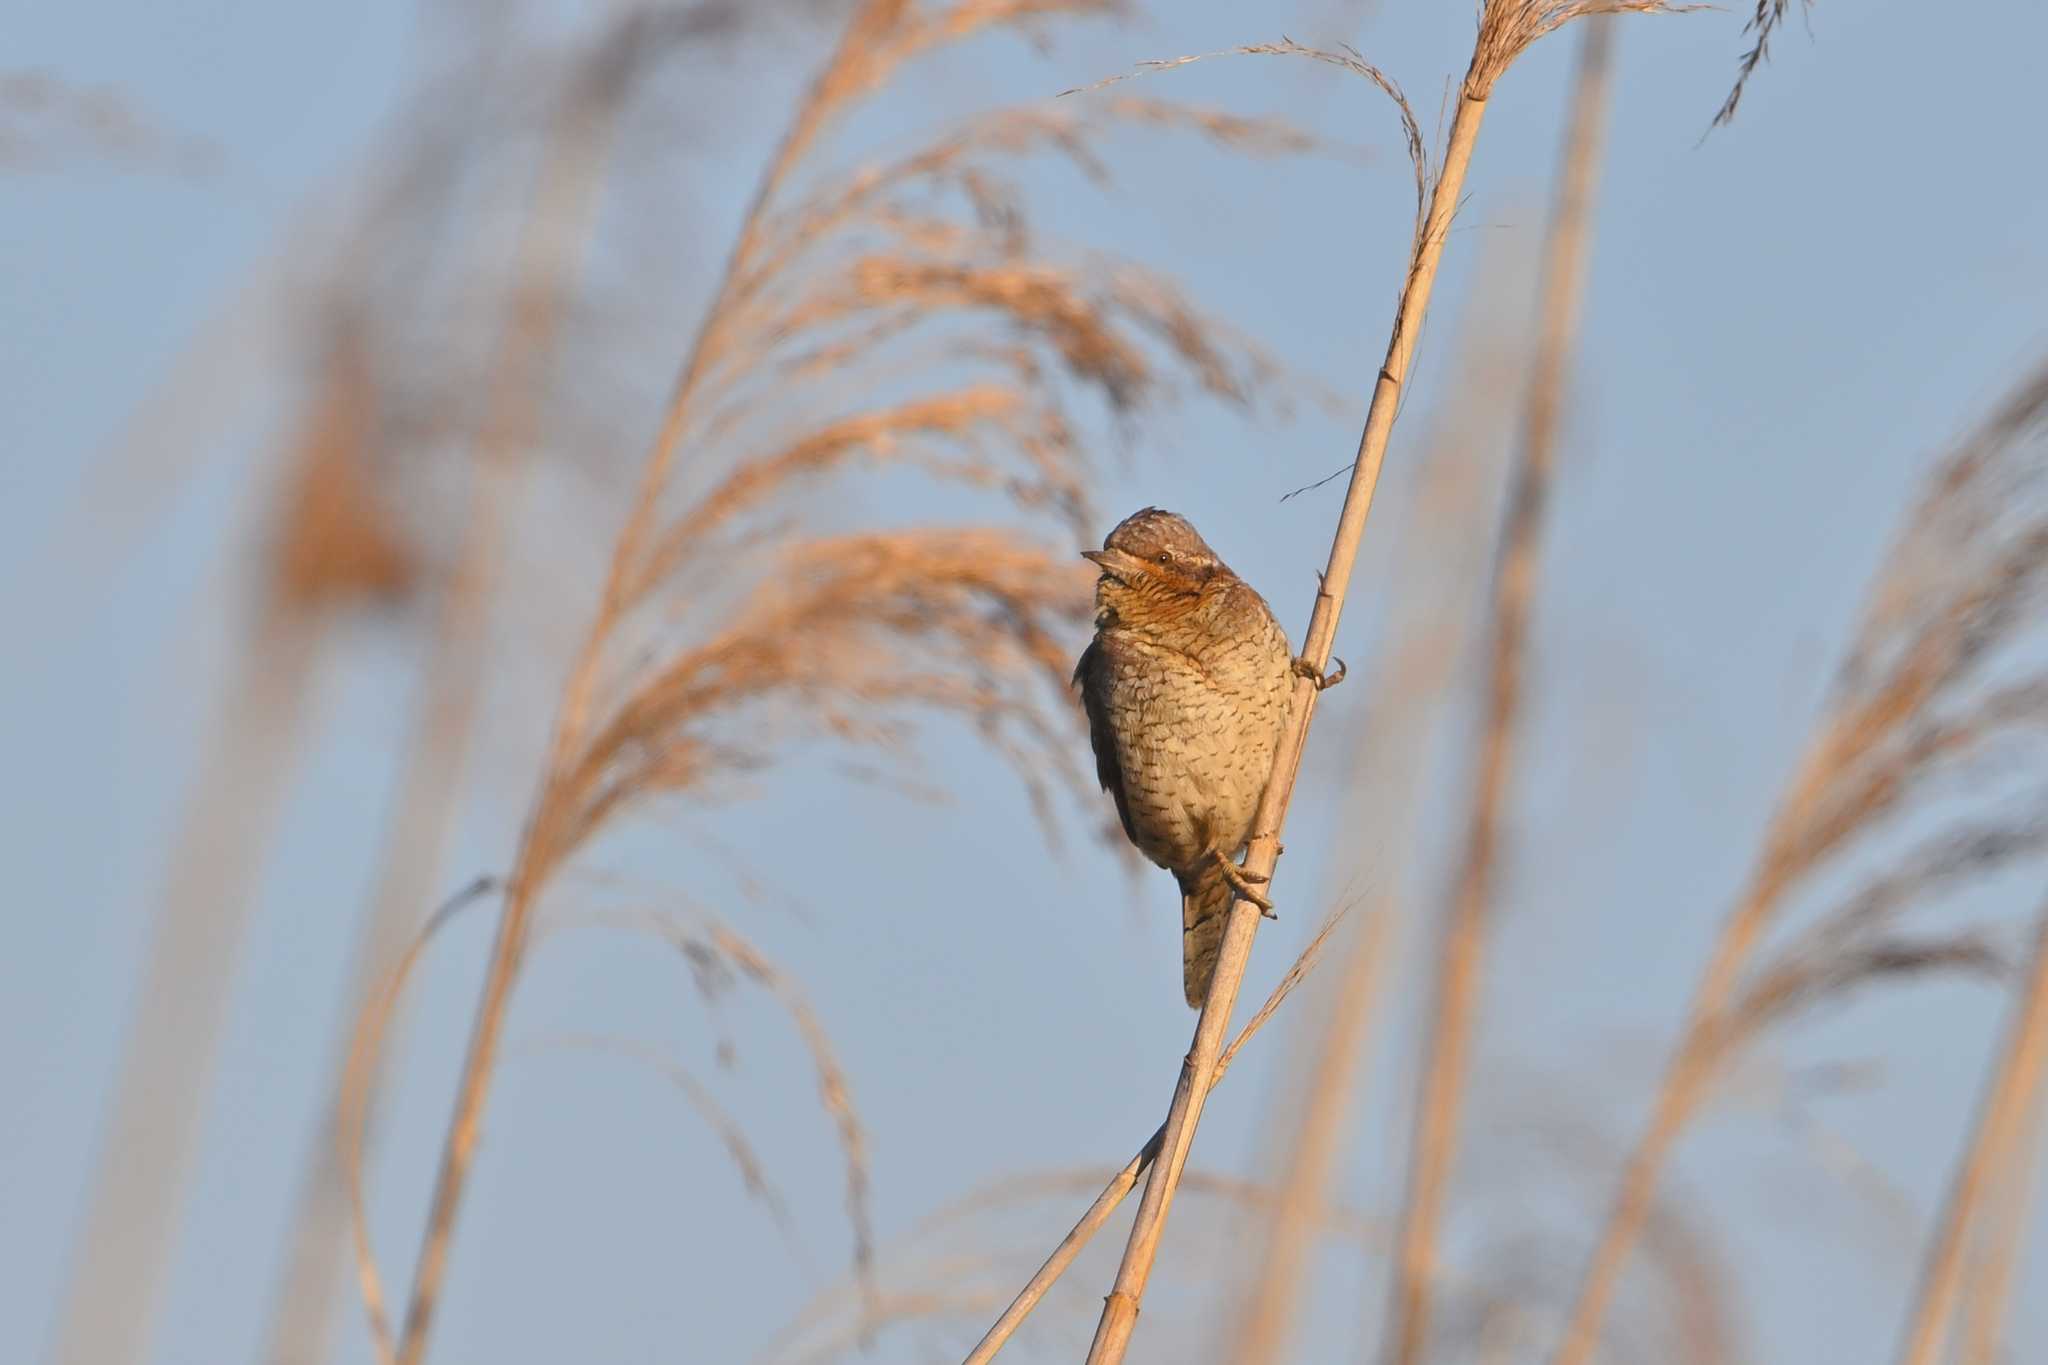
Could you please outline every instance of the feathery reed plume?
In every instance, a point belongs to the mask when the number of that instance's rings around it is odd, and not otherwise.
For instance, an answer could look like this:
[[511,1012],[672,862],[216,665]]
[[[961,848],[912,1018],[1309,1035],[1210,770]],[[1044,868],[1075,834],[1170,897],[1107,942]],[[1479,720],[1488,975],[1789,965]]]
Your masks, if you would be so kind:
[[2037,1103],[2044,1066],[2048,1066],[2048,911],[2039,912],[2033,949],[2003,1050],[1980,1104],[1975,1133],[1955,1172],[1942,1216],[1940,1233],[1927,1251],[1917,1301],[1902,1338],[1900,1365],[1934,1365],[1942,1356],[1963,1281],[1964,1261],[1983,1201],[2015,1160],[2017,1141]]
[[1460,329],[1459,373],[1445,391],[1459,397],[1432,414],[1409,505],[1394,520],[1398,542],[1392,574],[1411,588],[1394,596],[1367,692],[1373,699],[1354,741],[1357,758],[1346,794],[1343,826],[1369,834],[1356,858],[1374,884],[1371,932],[1352,932],[1335,979],[1325,989],[1327,1004],[1302,1092],[1306,1097],[1266,1236],[1262,1270],[1252,1288],[1228,1360],[1285,1360],[1288,1334],[1306,1278],[1302,1271],[1316,1235],[1316,1211],[1327,1203],[1343,1126],[1364,1083],[1357,1061],[1382,982],[1383,964],[1398,955],[1399,910],[1407,897],[1407,853],[1419,830],[1432,746],[1469,633],[1465,626],[1483,576],[1485,548],[1506,461],[1508,418],[1503,406],[1472,402],[1468,395],[1502,392],[1523,367],[1498,340],[1501,324],[1491,304],[1522,271],[1489,255],[1479,265]]
[[1755,1034],[1743,1011],[1767,1000],[1799,1000],[1793,984],[1827,981],[1834,990],[1882,975],[1986,966],[1983,947],[1954,936],[1931,944],[1887,941],[1889,923],[1916,899],[2040,852],[2038,820],[1999,813],[1985,826],[1959,826],[1931,848],[1914,849],[1894,872],[1852,897],[1776,960],[1799,974],[1777,978],[1768,970],[1745,989],[1744,976],[1759,939],[1800,889],[1873,830],[1901,818],[1942,778],[2018,739],[2040,719],[2030,699],[2040,694],[2039,677],[1988,688],[1984,677],[2029,629],[2048,565],[2048,365],[2020,383],[1987,421],[1940,465],[1878,576],[1836,685],[1762,839],[1744,891],[1722,928],[1653,1105],[1581,1281],[1556,1365],[1584,1365],[1665,1160],[1734,1049]]
[[1607,115],[1613,19],[1597,18],[1585,26],[1557,174],[1556,195],[1546,242],[1518,461],[1512,469],[1493,576],[1482,732],[1475,755],[1465,833],[1439,943],[1433,1006],[1424,1040],[1400,1243],[1382,1352],[1389,1365],[1416,1365],[1423,1358],[1445,1194],[1458,1145],[1468,1054],[1478,1006],[1481,957],[1495,907],[1509,792],[1521,743],[1530,624],[1566,387],[1569,383],[1589,253],[1595,193]]
[[[1087,143],[1077,122],[1020,117],[893,167],[791,187],[844,114],[915,58],[1004,25],[1111,12],[1108,0],[962,0],[939,6],[872,0],[856,10],[763,174],[693,346],[677,378],[608,569],[600,603],[564,689],[545,766],[514,861],[395,1358],[415,1365],[425,1350],[509,1001],[543,892],[563,866],[618,816],[663,794],[704,793],[719,777],[763,764],[792,732],[896,750],[918,715],[951,714],[973,722],[1047,806],[1047,775],[1080,791],[1060,634],[1086,620],[1088,573],[1032,539],[996,530],[914,529],[789,538],[797,498],[859,464],[891,465],[969,489],[985,489],[1069,529],[1087,522],[1082,454],[1061,394],[1067,384],[1098,395],[1113,412],[1135,413],[1168,396],[1171,375],[1218,399],[1247,404],[1267,368],[1254,351],[1195,312],[1169,283],[1130,266],[1066,265],[1032,252],[1022,216],[973,155]],[[1177,122],[1228,142],[1250,137],[1257,124],[1188,114]],[[1011,334],[994,344],[979,329],[993,321]]]
[[[1417,154],[1418,184],[1428,185],[1383,366],[1377,376],[1350,481],[1301,653],[1311,671],[1325,670],[1356,556],[1443,248],[1493,84],[1530,43],[1577,17],[1594,12],[1667,9],[1657,0],[1488,0],[1481,8],[1475,45],[1433,182]],[[1155,1163],[1088,1359],[1090,1365],[1114,1365],[1126,1352],[1181,1168],[1188,1156],[1259,920],[1256,907],[1240,898],[1231,910],[1213,979],[1169,1111],[1161,1160]],[[1320,684],[1314,677],[1297,677],[1290,717],[1252,828],[1256,831],[1243,864],[1249,877],[1269,879],[1277,862],[1279,839]],[[1323,57],[1358,70],[1396,100],[1411,138],[1411,151],[1420,152],[1416,121],[1391,81],[1360,59]]]
[[[1791,0],[1756,0],[1754,10],[1743,31],[1755,35],[1752,43],[1739,60],[1737,78],[1712,121],[1714,126],[1724,125],[1732,121],[1749,80],[1759,66],[1767,59],[1769,42],[1777,26],[1782,22],[1791,6]],[[1802,9],[1810,10],[1813,0],[1802,0]]]

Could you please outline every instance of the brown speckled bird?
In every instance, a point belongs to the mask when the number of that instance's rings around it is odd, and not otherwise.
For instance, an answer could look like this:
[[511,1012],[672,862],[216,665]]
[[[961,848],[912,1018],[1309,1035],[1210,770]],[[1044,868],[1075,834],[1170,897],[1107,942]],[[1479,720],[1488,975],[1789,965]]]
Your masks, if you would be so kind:
[[1284,632],[1263,598],[1221,561],[1184,517],[1150,507],[1128,517],[1109,534],[1102,550],[1082,552],[1103,570],[1096,586],[1096,634],[1076,669],[1102,785],[1112,795],[1127,836],[1146,857],[1175,874],[1183,894],[1184,991],[1188,1005],[1199,1008],[1206,997],[1234,893],[1271,910],[1234,859],[1253,834],[1251,827],[1289,713],[1295,662]]

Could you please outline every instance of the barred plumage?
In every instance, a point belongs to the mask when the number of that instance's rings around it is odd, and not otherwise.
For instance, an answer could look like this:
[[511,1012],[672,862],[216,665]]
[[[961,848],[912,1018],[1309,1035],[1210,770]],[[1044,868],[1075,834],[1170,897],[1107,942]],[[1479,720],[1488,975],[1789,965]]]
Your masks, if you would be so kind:
[[1206,995],[1235,887],[1226,866],[1245,846],[1289,711],[1293,657],[1284,632],[1263,598],[1223,563],[1182,516],[1146,507],[1113,529],[1101,550],[1086,554],[1104,570],[1096,588],[1097,632],[1076,669],[1102,785],[1114,799],[1126,833],[1146,858],[1174,872],[1183,893],[1184,991],[1189,1006],[1199,1007]]

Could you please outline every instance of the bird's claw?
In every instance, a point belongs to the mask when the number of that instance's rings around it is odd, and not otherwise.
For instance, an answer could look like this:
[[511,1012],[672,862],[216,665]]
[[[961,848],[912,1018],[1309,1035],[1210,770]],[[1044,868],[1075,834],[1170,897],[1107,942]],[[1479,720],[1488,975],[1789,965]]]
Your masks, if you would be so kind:
[[1270,919],[1278,919],[1271,901],[1257,891],[1254,885],[1270,883],[1270,875],[1250,871],[1233,862],[1226,856],[1219,852],[1212,855],[1217,863],[1225,880],[1229,883],[1238,897],[1258,907],[1263,917]]
[[1319,691],[1326,690],[1341,683],[1347,675],[1347,667],[1341,658],[1335,660],[1335,670],[1325,673],[1305,657],[1297,657],[1292,660],[1292,672],[1314,683]]

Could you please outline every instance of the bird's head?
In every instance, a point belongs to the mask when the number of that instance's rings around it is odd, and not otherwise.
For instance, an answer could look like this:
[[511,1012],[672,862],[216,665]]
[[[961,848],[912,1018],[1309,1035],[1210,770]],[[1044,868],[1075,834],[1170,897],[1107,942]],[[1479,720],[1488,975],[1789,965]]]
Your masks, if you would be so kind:
[[1131,515],[1109,533],[1102,550],[1081,552],[1102,570],[1096,589],[1098,606],[1125,615],[1133,607],[1198,596],[1223,568],[1219,559],[1185,517],[1150,506]]

